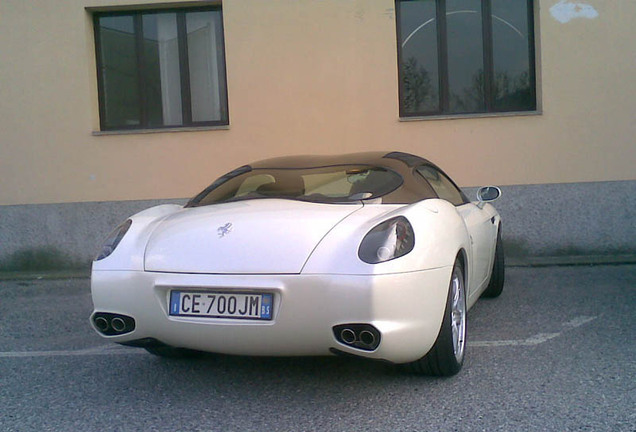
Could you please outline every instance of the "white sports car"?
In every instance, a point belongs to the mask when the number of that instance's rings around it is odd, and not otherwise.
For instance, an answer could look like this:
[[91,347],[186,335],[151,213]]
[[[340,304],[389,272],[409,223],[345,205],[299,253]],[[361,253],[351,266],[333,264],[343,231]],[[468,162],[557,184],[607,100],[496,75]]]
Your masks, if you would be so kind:
[[240,355],[282,356],[344,354],[408,365],[414,372],[450,376],[460,371],[465,355],[467,311],[481,295],[495,297],[503,291],[504,271],[500,216],[490,202],[500,197],[498,187],[482,187],[477,194],[478,201],[471,203],[443,171],[424,158],[400,152],[377,152],[332,156],[310,156],[277,158],[245,165],[219,178],[184,206],[162,205],[137,213],[113,231],[93,264],[91,285],[94,310],[90,320],[97,333],[116,343],[144,348],[155,355],[174,356],[204,351]]

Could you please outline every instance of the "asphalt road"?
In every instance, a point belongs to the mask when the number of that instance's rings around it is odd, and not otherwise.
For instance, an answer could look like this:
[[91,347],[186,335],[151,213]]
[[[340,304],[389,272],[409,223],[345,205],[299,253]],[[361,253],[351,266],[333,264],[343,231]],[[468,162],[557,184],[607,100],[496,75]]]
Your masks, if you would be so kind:
[[636,266],[618,266],[526,268],[508,268],[506,289],[499,299],[479,301],[469,314],[469,345],[464,369],[455,377],[443,379],[409,375],[384,364],[345,358],[256,358],[213,356],[195,360],[164,360],[140,350],[104,343],[88,325],[88,317],[92,309],[88,280],[0,281],[0,431],[389,431],[636,431]]

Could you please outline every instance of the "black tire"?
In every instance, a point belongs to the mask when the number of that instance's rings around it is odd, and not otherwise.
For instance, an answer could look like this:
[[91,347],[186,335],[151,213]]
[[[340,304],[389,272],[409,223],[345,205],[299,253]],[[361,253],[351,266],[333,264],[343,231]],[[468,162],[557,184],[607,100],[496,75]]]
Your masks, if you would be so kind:
[[204,352],[182,348],[176,348],[168,346],[159,346],[155,347],[145,347],[144,349],[151,354],[161,357],[166,358],[197,358],[202,356]]
[[[436,376],[451,376],[456,374],[461,370],[465,356],[466,340],[466,312],[467,314],[465,283],[462,262],[457,258],[452,271],[443,321],[435,343],[429,352],[422,358],[406,365],[414,373]],[[458,317],[454,308],[455,300],[462,309],[463,316],[459,325],[454,317]],[[456,325],[455,329],[461,328],[456,341],[454,337],[454,321]],[[454,298],[459,292],[459,299]],[[456,282],[458,286],[454,288]]]
[[501,237],[501,226],[498,231],[496,243],[495,254],[493,262],[493,266],[490,279],[489,284],[482,294],[482,297],[491,298],[498,297],[502,292],[505,280],[505,267],[503,243]]

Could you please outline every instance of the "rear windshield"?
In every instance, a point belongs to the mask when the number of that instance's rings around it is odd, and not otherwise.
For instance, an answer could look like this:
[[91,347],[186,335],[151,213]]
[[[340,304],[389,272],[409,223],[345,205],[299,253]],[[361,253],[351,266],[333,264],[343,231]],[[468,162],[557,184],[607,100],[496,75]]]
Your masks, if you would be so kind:
[[379,198],[397,189],[403,182],[402,176],[393,171],[382,167],[359,165],[339,165],[323,167],[294,169],[245,169],[237,170],[222,177],[190,201],[187,207],[193,207],[240,200],[267,198],[281,198],[323,203],[342,203]]

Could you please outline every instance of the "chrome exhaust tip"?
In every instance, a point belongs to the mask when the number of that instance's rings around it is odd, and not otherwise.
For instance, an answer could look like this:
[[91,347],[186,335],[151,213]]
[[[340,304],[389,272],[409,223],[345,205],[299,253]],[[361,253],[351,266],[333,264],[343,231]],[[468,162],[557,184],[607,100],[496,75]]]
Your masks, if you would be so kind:
[[353,323],[349,324],[343,324],[334,326],[332,330],[335,338],[338,342],[351,348],[354,348],[366,351],[373,351],[377,349],[381,341],[381,334],[379,330],[372,325],[361,323]]
[[95,312],[91,318],[94,327],[97,331],[99,333],[106,336],[116,336],[134,332],[136,325],[134,318],[124,315],[105,312]]
[[107,319],[101,316],[94,318],[94,323],[96,327],[99,331],[104,332],[108,331],[109,327],[109,323]]
[[340,332],[340,336],[343,342],[347,344],[353,344],[356,340],[356,334],[352,329],[346,328]]
[[120,333],[124,331],[126,328],[126,324],[124,320],[120,317],[116,317],[111,320],[111,326],[115,331]]
[[367,330],[364,330],[360,332],[360,337],[359,335],[360,342],[364,344],[369,346],[373,346],[375,342],[375,336],[371,331]]

